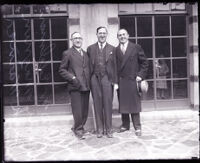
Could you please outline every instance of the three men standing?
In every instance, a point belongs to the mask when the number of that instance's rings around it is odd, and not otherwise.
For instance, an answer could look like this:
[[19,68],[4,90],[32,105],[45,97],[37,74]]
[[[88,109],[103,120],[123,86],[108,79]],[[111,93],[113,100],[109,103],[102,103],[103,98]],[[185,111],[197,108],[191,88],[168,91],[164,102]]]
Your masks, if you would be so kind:
[[75,32],[71,34],[71,39],[73,46],[69,49],[63,52],[63,56],[59,71],[60,75],[68,82],[68,88],[71,98],[71,102],[72,112],[74,120],[74,126],[72,129],[76,136],[80,139],[84,139],[84,126],[87,120],[88,114],[90,86],[90,80],[89,63],[89,59],[86,52],[82,50],[81,45],[82,47],[82,38],[80,34],[81,33]]
[[139,136],[141,135],[141,125],[140,121],[141,103],[141,99],[137,89],[137,82],[141,82],[145,77],[148,69],[148,62],[143,50],[139,45],[131,43],[128,39],[129,39],[129,35],[127,31],[124,29],[120,29],[117,34],[118,39],[119,41],[119,45],[116,49],[116,56],[118,73],[119,87],[118,93],[119,101],[119,111],[122,115],[121,114],[122,120],[122,125],[119,131],[119,132],[123,132],[130,129],[130,121],[129,114],[131,114],[132,121],[136,132],[136,135]]
[[59,71],[62,77],[68,82],[68,86],[71,97],[72,112],[74,119],[74,124],[73,131],[78,138],[83,139],[84,129],[88,114],[89,94],[90,88],[93,99],[97,133],[97,137],[100,138],[105,134],[108,138],[112,138],[112,114],[113,92],[113,88],[118,89],[119,109],[122,119],[122,123],[119,132],[123,132],[130,129],[130,120],[129,115],[130,113],[137,137],[141,135],[141,125],[140,121],[141,103],[141,98],[137,88],[137,82],[141,82],[145,78],[148,68],[148,62],[143,50],[139,45],[129,42],[129,33],[124,29],[120,29],[117,34],[119,44],[117,48],[111,45],[106,42],[108,32],[106,27],[101,26],[97,28],[96,33],[98,40],[95,44],[90,45],[87,49],[87,53],[81,49],[82,43],[82,38],[79,32],[74,32],[71,36],[71,40],[73,44],[72,48],[63,52],[63,57]]
[[94,44],[89,46],[87,50],[87,51],[89,58],[91,81],[91,91],[93,99],[94,105],[95,116],[97,131],[97,137],[100,138],[105,134],[106,134],[108,138],[112,138],[112,113],[113,91],[113,86],[117,84],[117,73],[116,64],[115,47],[107,43],[106,41],[108,33],[106,27],[101,26],[97,28],[96,33],[98,40],[99,41]]

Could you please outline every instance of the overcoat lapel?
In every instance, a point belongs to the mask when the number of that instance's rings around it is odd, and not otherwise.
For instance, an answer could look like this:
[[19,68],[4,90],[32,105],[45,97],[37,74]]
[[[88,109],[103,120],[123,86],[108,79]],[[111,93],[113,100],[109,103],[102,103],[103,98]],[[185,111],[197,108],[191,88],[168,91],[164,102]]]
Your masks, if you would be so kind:
[[[129,57],[131,53],[132,49],[130,42],[129,42],[125,53],[123,57],[122,63],[120,69],[122,70]],[[123,55],[120,48],[119,46],[119,50],[122,55]]]

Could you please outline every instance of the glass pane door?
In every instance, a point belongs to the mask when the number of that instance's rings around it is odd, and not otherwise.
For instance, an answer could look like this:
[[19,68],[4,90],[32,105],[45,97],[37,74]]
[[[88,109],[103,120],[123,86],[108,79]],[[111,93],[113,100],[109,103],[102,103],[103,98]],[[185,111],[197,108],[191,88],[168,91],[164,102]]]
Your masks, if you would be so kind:
[[187,56],[187,48],[186,19],[186,15],[157,15],[153,16],[146,15],[142,16],[120,16],[120,28],[126,28],[130,34],[130,41],[136,43],[140,44],[144,50],[149,62],[149,67],[148,72],[147,79],[149,86],[148,92],[142,97],[143,105],[143,109],[146,110],[168,108],[179,107],[188,105],[188,89]]
[[[43,6],[17,5],[13,8],[15,14],[25,14],[24,16],[20,15],[16,18],[3,18],[3,34],[2,53],[4,76],[4,105],[7,106],[39,105],[53,105],[66,104],[70,102],[65,81],[61,77],[58,72],[58,71],[62,57],[62,52],[68,48],[67,15],[56,17],[52,16],[44,17],[36,17],[33,12],[33,17],[26,17],[26,14],[34,11],[36,15],[48,8]],[[51,5],[49,12],[56,11],[55,5]],[[33,6],[33,10],[29,9]]]

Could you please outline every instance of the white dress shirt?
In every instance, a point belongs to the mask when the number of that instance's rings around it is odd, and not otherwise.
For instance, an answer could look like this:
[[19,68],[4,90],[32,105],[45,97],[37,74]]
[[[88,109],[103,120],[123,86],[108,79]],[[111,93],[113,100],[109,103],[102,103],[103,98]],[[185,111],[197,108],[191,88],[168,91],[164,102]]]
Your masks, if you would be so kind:
[[126,43],[122,44],[120,44],[120,46],[122,53],[124,50],[124,55],[128,45],[128,40]]
[[106,43],[107,42],[102,43],[98,42],[99,49],[101,49],[101,43],[102,45],[102,49],[105,47]]

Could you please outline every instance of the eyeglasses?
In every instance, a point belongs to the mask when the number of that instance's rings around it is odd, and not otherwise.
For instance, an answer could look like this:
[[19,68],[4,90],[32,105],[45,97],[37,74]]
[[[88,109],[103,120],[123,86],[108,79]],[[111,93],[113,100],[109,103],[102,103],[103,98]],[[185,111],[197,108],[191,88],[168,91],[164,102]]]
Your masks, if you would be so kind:
[[71,39],[74,40],[79,40],[77,39],[82,40],[82,37],[75,37]]

